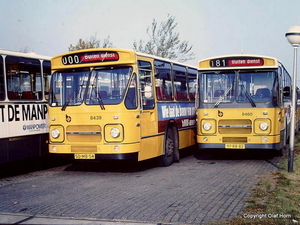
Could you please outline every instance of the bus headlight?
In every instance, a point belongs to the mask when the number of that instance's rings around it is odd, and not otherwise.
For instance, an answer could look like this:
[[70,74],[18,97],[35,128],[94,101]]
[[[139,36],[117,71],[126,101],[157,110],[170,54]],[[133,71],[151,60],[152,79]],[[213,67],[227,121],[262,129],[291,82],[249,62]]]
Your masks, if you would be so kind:
[[60,135],[60,131],[57,129],[53,129],[51,132],[51,136],[55,139],[57,139]]
[[207,122],[206,121],[203,125],[203,129],[206,131],[209,131],[212,127],[211,123]]
[[266,122],[262,122],[259,124],[259,128],[263,131],[266,131],[268,128],[269,127],[267,123]]
[[110,131],[110,133],[111,137],[116,138],[118,138],[120,135],[120,130],[117,128],[112,128]]

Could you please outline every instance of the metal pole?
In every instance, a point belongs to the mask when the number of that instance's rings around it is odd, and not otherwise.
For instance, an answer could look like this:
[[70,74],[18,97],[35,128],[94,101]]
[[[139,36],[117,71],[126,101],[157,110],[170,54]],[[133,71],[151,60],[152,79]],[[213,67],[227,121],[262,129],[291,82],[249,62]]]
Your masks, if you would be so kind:
[[294,156],[295,137],[295,113],[297,104],[296,99],[296,93],[297,69],[297,50],[298,46],[294,46],[294,54],[293,73],[293,78],[292,93],[291,115],[290,134],[290,141],[289,146],[290,144],[289,153],[288,168],[288,172],[293,172]]

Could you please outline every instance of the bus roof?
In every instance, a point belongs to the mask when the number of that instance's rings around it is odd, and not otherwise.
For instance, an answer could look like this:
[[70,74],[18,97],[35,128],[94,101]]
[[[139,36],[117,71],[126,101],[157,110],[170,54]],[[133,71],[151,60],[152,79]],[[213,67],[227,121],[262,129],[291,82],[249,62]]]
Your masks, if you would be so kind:
[[0,49],[0,55],[7,55],[21,57],[32,58],[37,59],[48,60],[50,61],[52,57],[48,56],[39,55],[33,52],[27,53],[25,53],[13,51]]
[[[113,48],[89,48],[91,49],[86,49],[69,52],[64,53],[53,57],[52,60],[62,57],[66,55],[70,55],[78,53],[91,52],[98,52],[96,51],[103,52],[107,51],[118,52],[122,52],[131,54],[133,56],[138,56],[150,58],[160,60],[169,62],[174,64],[178,64],[196,69],[196,66],[189,65],[181,62],[177,62],[173,60],[168,59],[157,56],[139,52],[135,51],[131,49]],[[55,68],[55,65],[54,66]]]

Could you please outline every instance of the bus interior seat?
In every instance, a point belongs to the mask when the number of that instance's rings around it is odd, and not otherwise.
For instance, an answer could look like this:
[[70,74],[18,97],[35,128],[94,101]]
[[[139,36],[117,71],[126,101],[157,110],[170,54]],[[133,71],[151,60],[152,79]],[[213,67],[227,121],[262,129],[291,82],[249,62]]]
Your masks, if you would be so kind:
[[122,96],[120,96],[120,91],[118,90],[116,91],[112,91],[112,96],[111,97],[115,99],[118,99]]
[[270,98],[271,94],[270,96],[270,90],[267,88],[261,88],[257,89],[255,96],[257,97],[264,98]]
[[161,87],[156,87],[156,91],[157,99],[160,100],[165,99],[165,92],[163,88]]
[[101,97],[101,99],[108,99],[108,95],[106,91],[100,91],[100,93],[99,93]]
[[176,95],[176,99],[179,100],[187,100],[187,93],[185,93],[177,92]]
[[214,95],[214,97],[219,97],[223,95],[224,94],[224,90],[215,90]]
[[156,87],[156,91],[157,99],[160,100],[170,100],[172,99],[172,95],[169,94],[164,91],[166,90],[162,87]]

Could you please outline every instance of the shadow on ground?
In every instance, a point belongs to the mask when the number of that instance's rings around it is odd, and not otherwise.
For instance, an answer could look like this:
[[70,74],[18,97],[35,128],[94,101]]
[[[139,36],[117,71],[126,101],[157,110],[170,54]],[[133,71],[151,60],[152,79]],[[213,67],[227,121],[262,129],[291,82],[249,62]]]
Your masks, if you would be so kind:
[[71,161],[70,160],[62,159],[55,157],[52,155],[48,155],[44,157],[35,157],[22,160],[20,160],[8,163],[0,164],[0,178],[15,176],[25,174],[36,171],[49,169],[55,167],[67,165],[71,163]]
[[[87,161],[85,160],[79,161],[74,162],[64,170],[69,171],[77,171],[100,172],[117,172],[128,173],[144,171],[158,167],[158,158],[153,158],[155,159],[151,159],[143,161],[138,162],[132,161],[111,160],[91,161]],[[194,155],[196,149],[193,147],[189,147],[191,148],[187,148],[180,151],[180,158],[183,159],[191,155]]]

